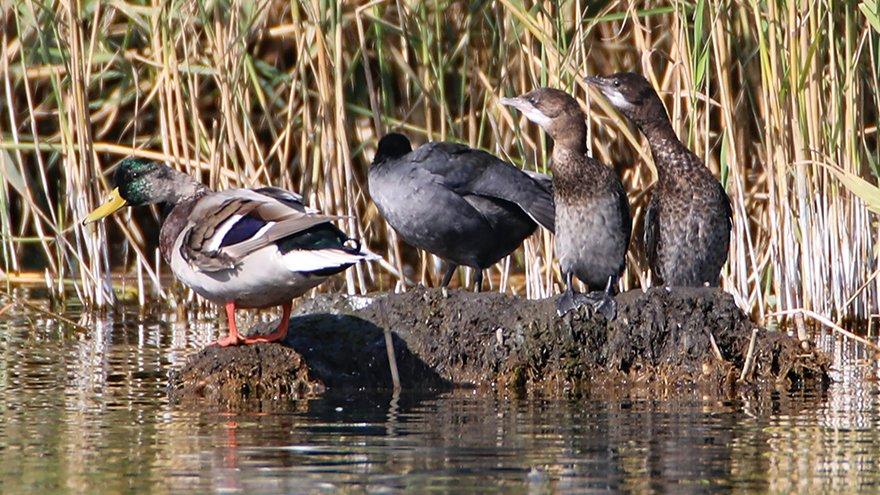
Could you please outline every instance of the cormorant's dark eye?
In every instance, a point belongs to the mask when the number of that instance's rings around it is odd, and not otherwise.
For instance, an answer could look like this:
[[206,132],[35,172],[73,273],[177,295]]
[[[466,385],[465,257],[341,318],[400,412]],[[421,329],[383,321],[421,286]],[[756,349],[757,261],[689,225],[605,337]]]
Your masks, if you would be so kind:
[[528,101],[532,104],[536,104],[537,100],[537,99],[534,95],[528,97]]
[[620,85],[620,81],[619,79],[615,79],[613,80],[613,84],[615,87],[619,87]]

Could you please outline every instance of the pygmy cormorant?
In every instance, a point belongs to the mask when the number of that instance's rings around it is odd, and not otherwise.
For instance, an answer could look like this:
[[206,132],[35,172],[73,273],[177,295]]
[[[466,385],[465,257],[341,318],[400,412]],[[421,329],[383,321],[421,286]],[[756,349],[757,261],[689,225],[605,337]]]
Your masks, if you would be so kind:
[[[625,258],[631,234],[631,218],[625,190],[614,171],[588,155],[586,144],[586,126],[583,113],[574,98],[562,91],[550,88],[540,88],[518,97],[501,99],[501,103],[519,109],[529,120],[540,125],[553,141],[551,164],[556,214],[556,248],[561,270],[566,279],[567,289],[557,303],[558,313],[563,314],[580,305],[584,299],[610,319],[616,314],[613,293],[616,289],[618,279],[625,267]],[[585,283],[592,293],[575,296],[572,281],[573,276]]]
[[637,126],[647,138],[658,173],[658,180],[653,189],[645,215],[644,234],[645,251],[655,282],[668,286],[718,286],[721,269],[728,257],[732,214],[729,198],[719,182],[696,155],[680,142],[674,131],[662,102],[654,89],[643,76],[633,73],[620,73],[605,77],[587,77],[586,81],[595,87],[624,115]]

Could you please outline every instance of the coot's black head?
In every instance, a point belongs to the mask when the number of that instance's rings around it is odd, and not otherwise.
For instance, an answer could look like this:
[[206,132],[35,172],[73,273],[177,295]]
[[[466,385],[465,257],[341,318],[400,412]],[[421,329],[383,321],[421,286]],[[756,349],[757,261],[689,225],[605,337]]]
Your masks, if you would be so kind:
[[608,76],[589,76],[585,78],[586,82],[599,90],[609,101],[613,106],[640,127],[653,122],[667,121],[668,117],[662,102],[653,87],[642,75],[630,72],[622,72]]
[[373,160],[373,165],[386,161],[386,160],[399,158],[411,152],[412,148],[410,140],[404,135],[397,133],[389,133],[380,139],[378,144],[376,153]]
[[572,96],[565,92],[557,89],[544,87],[513,98],[503,98],[499,101],[504,105],[511,106],[518,109],[531,121],[541,126],[558,144],[561,140],[566,144],[577,145],[578,148],[584,144],[586,132],[583,113],[578,103]]

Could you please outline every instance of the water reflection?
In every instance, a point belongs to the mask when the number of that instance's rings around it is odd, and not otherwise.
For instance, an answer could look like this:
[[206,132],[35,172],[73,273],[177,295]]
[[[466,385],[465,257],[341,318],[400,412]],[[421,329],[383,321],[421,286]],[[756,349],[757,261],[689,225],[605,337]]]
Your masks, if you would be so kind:
[[355,491],[582,493],[622,491],[666,491],[696,493],[720,490],[802,492],[874,489],[878,481],[878,433],[877,364],[854,345],[825,337],[818,344],[835,356],[836,382],[824,397],[782,393],[759,397],[745,395],[724,401],[693,394],[601,400],[504,399],[463,390],[441,395],[342,394],[291,403],[270,414],[225,414],[181,408],[168,404],[165,394],[167,371],[218,334],[211,318],[192,324],[178,323],[173,315],[88,317],[89,332],[75,332],[33,315],[9,312],[0,323],[0,481],[3,493],[46,491],[203,491],[283,493]]

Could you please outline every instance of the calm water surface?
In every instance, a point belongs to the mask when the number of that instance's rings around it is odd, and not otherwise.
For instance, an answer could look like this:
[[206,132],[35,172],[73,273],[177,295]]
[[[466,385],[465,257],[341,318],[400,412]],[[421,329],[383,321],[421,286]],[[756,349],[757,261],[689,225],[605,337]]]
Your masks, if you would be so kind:
[[760,398],[745,396],[723,401],[694,395],[596,400],[501,399],[464,390],[440,395],[338,395],[284,404],[272,413],[227,414],[169,405],[165,395],[166,372],[217,335],[216,323],[180,324],[169,319],[116,315],[114,319],[71,315],[91,331],[76,331],[36,314],[11,311],[0,317],[0,493],[108,492],[347,493],[443,492],[582,493],[665,491],[678,493],[726,491],[777,492],[880,491],[878,368],[856,345],[821,336],[818,343],[835,357],[837,381],[826,395],[779,394]]

